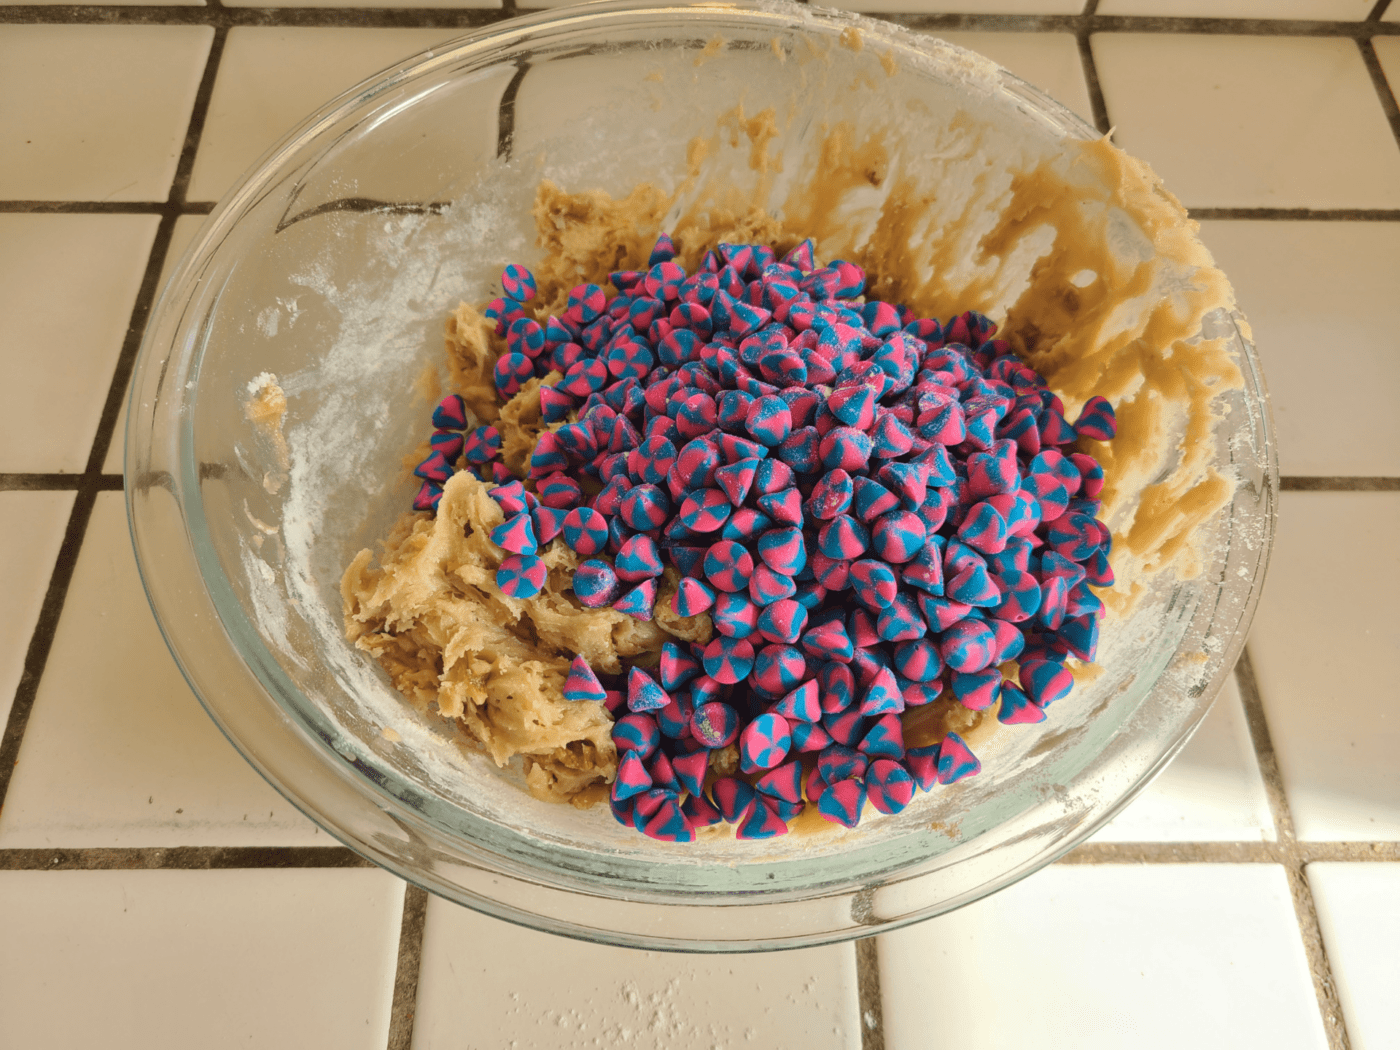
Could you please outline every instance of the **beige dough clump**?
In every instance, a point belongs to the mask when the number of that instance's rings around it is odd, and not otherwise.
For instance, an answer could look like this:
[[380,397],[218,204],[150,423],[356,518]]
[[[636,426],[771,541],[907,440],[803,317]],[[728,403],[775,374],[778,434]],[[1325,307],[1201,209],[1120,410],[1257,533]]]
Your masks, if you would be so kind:
[[[638,620],[609,608],[591,610],[580,607],[568,587],[579,557],[557,539],[540,551],[550,573],[542,594],[528,600],[507,597],[495,585],[495,572],[507,553],[490,541],[489,532],[505,520],[487,485],[462,472],[448,482],[436,516],[420,513],[404,515],[386,538],[377,568],[371,550],[360,551],[341,580],[348,639],[375,657],[395,685],[420,712],[451,719],[500,766],[523,755],[528,787],[537,798],[590,804],[604,797],[604,787],[615,775],[617,757],[611,738],[612,720],[601,703],[564,701],[563,686],[574,654],[582,655],[596,670],[618,673],[626,661],[654,662],[663,641],[670,637],[709,641],[709,617]],[[671,569],[662,593],[674,591],[676,578]]]

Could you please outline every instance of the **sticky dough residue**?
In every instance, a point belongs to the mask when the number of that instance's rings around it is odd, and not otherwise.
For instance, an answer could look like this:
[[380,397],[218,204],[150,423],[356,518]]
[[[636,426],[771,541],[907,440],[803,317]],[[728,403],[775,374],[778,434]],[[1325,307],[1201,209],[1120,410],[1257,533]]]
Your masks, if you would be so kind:
[[[1192,537],[1232,496],[1232,482],[1212,464],[1216,397],[1243,382],[1225,340],[1202,338],[1203,319],[1233,306],[1233,292],[1196,237],[1198,228],[1149,168],[1103,140],[1067,143],[1059,154],[1018,168],[984,162],[984,130],[968,117],[954,116],[925,153],[907,156],[888,144],[899,139],[877,125],[824,127],[800,167],[784,150],[785,129],[773,109],[750,115],[739,108],[721,116],[713,134],[690,142],[683,178],[674,191],[641,184],[620,200],[596,189],[570,193],[546,180],[538,189],[534,211],[542,256],[533,267],[540,293],[529,309],[537,318],[564,312],[569,288],[585,280],[605,286],[613,270],[641,269],[658,232],[668,229],[688,270],[719,242],[766,242],[782,251],[811,235],[823,260],[845,258],[867,269],[868,293],[940,319],[973,308],[1002,323],[1002,333],[1064,399],[1070,419],[1092,393],[1108,397],[1117,407],[1120,437],[1091,449],[1106,466],[1105,515],[1117,537],[1112,560],[1121,585],[1102,596],[1116,614],[1125,614],[1141,576],[1171,568],[1184,578],[1200,571]],[[482,484],[461,473],[449,482],[437,516],[406,515],[388,538],[377,569],[362,551],[342,581],[349,636],[377,659],[417,708],[456,720],[499,764],[524,754],[529,786],[538,797],[587,804],[600,800],[616,770],[608,716],[599,704],[563,702],[562,685],[573,652],[600,670],[617,671],[624,660],[651,663],[666,636],[709,639],[709,617],[668,621],[670,577],[653,623],[579,606],[567,588],[576,557],[557,539],[542,552],[550,571],[546,592],[527,602],[504,597],[493,575],[503,553],[485,537],[503,515]],[[559,381],[557,373],[531,382],[503,406],[496,401],[490,371],[505,344],[477,309],[463,303],[446,323],[450,384],[478,419],[501,428],[507,464],[520,474],[544,425],[539,412],[539,386]],[[974,742],[996,729],[995,719],[941,701],[906,720],[910,743],[934,740],[953,727]],[[975,169],[972,178],[939,180],[937,164]]]
[[289,404],[275,374],[264,372],[249,382],[247,389],[249,397],[244,406],[245,416],[273,449],[278,469],[264,473],[263,487],[270,494],[276,495],[288,479],[290,467],[290,452],[283,430],[283,422]]

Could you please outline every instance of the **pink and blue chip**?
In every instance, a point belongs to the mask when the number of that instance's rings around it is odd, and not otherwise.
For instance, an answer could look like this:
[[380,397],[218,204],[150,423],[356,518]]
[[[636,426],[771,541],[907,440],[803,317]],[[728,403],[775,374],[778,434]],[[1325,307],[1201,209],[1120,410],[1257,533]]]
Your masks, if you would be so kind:
[[589,701],[603,703],[606,699],[606,691],[592,668],[582,656],[576,656],[570,666],[570,670],[563,689],[564,700],[575,702]]
[[509,352],[501,356],[497,361],[493,371],[494,380],[497,391],[502,397],[509,398],[515,395],[525,383],[535,376],[534,362],[524,354],[516,352]]
[[642,533],[628,537],[619,547],[614,558],[615,570],[619,579],[630,584],[635,584],[647,579],[659,577],[664,569],[659,550],[654,540],[649,536]]
[[783,598],[766,605],[760,613],[756,626],[757,632],[770,642],[790,645],[799,641],[808,619],[807,610],[798,602],[791,598]]
[[526,554],[513,554],[502,560],[495,577],[496,583],[501,592],[508,597],[522,599],[533,598],[541,592],[547,580],[547,568],[541,558]]
[[598,511],[585,507],[571,509],[564,520],[563,533],[566,544],[573,550],[586,557],[598,553],[604,549],[608,540],[608,528],[607,519]]
[[819,530],[817,538],[818,548],[822,554],[834,560],[845,560],[850,561],[860,557],[869,547],[869,533],[862,524],[846,514],[839,514]]
[[624,592],[610,606],[616,610],[639,620],[648,621],[652,619],[655,606],[659,591],[658,579],[650,578],[642,581]]
[[502,441],[500,433],[496,427],[487,425],[478,427],[466,434],[461,453],[467,462],[477,464],[488,462],[500,453]]
[[688,843],[695,841],[695,832],[677,799],[668,797],[661,804],[655,813],[649,818],[641,829],[647,836],[659,841]]
[[433,451],[441,453],[449,463],[454,462],[461,454],[464,447],[464,437],[461,433],[450,430],[442,429],[434,431],[430,438],[430,446]]
[[582,491],[578,482],[565,474],[557,472],[539,481],[536,490],[540,503],[547,507],[569,510],[578,505],[582,498]]
[[436,428],[442,430],[464,430],[468,424],[468,418],[465,402],[461,395],[455,394],[449,394],[441,400],[434,410],[432,416],[432,425]]
[[651,712],[665,707],[670,702],[670,698],[657,682],[647,673],[638,668],[634,667],[629,670],[627,685],[627,707],[632,713]]
[[412,506],[415,511],[422,511],[435,512],[441,500],[443,493],[443,486],[431,481],[424,481],[414,498]]
[[758,538],[757,548],[760,557],[773,571],[793,578],[804,569],[807,563],[807,553],[801,528],[794,526],[767,530]]
[[755,803],[757,794],[755,790],[749,783],[735,777],[724,777],[715,781],[711,789],[714,801],[724,820],[729,823],[736,823],[748,814]]
[[690,617],[697,616],[709,610],[714,604],[715,594],[709,587],[694,578],[682,578],[672,599],[673,612],[679,617]]
[[724,492],[715,488],[702,488],[691,492],[685,496],[680,505],[678,519],[683,526],[695,533],[703,534],[718,531],[729,518],[733,510],[733,506]]
[[856,600],[871,611],[878,611],[889,607],[898,595],[898,579],[892,569],[885,561],[863,558],[852,562],[849,572],[850,587]]
[[1068,695],[1073,686],[1073,676],[1063,664],[1051,661],[1028,659],[1020,662],[1018,675],[1020,685],[1032,703],[1039,707],[1044,708]]
[[871,525],[871,550],[888,564],[900,565],[912,560],[927,543],[927,530],[924,523],[915,512],[904,510],[894,510],[878,516]]
[[619,581],[612,565],[599,559],[590,559],[583,562],[575,569],[572,581],[573,590],[580,603],[589,608],[598,608],[610,605],[619,593]]
[[653,787],[653,780],[638,752],[628,751],[623,753],[618,762],[616,774],[611,792],[613,800],[621,802],[635,797]]
[[737,741],[741,728],[739,715],[733,707],[721,701],[714,700],[709,702],[696,704],[692,714],[691,732],[694,739],[709,749],[724,747]]
[[538,550],[538,543],[534,531],[532,518],[528,512],[519,512],[491,531],[490,536],[491,542],[504,549],[520,555],[534,555]]
[[703,559],[703,571],[708,581],[719,590],[731,593],[739,593],[747,588],[754,571],[754,561],[748,550],[736,541],[720,540],[709,547]]
[[776,713],[769,712],[760,715],[751,721],[740,734],[740,770],[746,773],[772,769],[780,764],[787,756],[791,748],[791,731],[786,719]]
[[956,732],[948,732],[939,745],[937,764],[937,783],[945,785],[949,785],[980,772],[981,764],[962,738]]
[[776,448],[788,437],[792,430],[792,419],[790,410],[787,404],[782,398],[775,395],[765,395],[753,401],[748,408],[745,423],[747,431],[758,443],[769,448]]
[[706,674],[721,684],[733,685],[747,678],[754,669],[754,648],[746,639],[721,636],[713,639],[704,649],[702,661]]
[[618,718],[612,729],[612,739],[619,752],[636,751],[642,759],[648,758],[660,747],[661,733],[655,718],[649,714],[628,713]]
[[536,281],[532,273],[522,265],[512,263],[506,266],[501,278],[502,287],[506,296],[518,303],[527,302],[535,297],[537,289]]
[[569,291],[567,302],[567,317],[576,323],[585,324],[593,322],[604,313],[607,305],[606,295],[601,287],[595,284],[585,283],[576,286]]
[[913,798],[916,784],[913,777],[898,761],[888,758],[879,758],[871,763],[865,777],[868,801],[880,812],[889,815],[897,814],[907,807]]
[[1087,400],[1074,426],[1074,430],[1077,436],[1099,441],[1110,441],[1116,436],[1116,418],[1112,406],[1106,399],[1096,395]]
[[849,778],[830,783],[822,793],[818,806],[821,816],[827,820],[851,828],[856,827],[860,820],[866,799],[866,784],[858,778]]
[[531,318],[523,317],[511,323],[507,330],[506,340],[508,349],[513,352],[522,354],[533,361],[539,358],[545,348],[546,340],[544,328]]
[[450,478],[454,471],[444,454],[440,451],[434,451],[424,460],[417,465],[413,471],[414,475],[427,481],[441,486]]
[[772,696],[780,696],[798,684],[806,674],[806,659],[800,649],[793,645],[767,644],[756,653],[751,674],[752,682]]
[[946,666],[956,672],[968,673],[983,670],[991,664],[995,651],[995,634],[983,620],[969,618],[960,620],[944,631],[940,644],[940,653]]
[[991,667],[985,670],[973,672],[954,672],[950,675],[949,684],[951,690],[964,707],[974,711],[980,711],[988,709],[1000,699],[1002,689],[1003,679],[1000,668]]

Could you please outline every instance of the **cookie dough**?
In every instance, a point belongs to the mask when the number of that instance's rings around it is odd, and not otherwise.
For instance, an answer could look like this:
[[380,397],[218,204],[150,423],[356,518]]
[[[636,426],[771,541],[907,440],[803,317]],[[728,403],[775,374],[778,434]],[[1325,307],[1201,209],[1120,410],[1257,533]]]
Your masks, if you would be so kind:
[[[870,295],[908,304],[918,316],[945,317],[973,308],[1002,321],[1002,333],[1064,399],[1070,419],[1091,394],[1106,396],[1118,410],[1119,438],[1093,450],[1105,467],[1104,514],[1117,538],[1112,561],[1121,585],[1102,594],[1111,614],[1123,614],[1141,589],[1135,580],[1170,567],[1185,577],[1200,570],[1192,535],[1232,497],[1232,481],[1214,468],[1209,440],[1221,392],[1242,384],[1226,338],[1202,338],[1202,319],[1234,307],[1230,287],[1196,237],[1196,226],[1148,168],[1104,140],[1067,144],[1062,154],[1011,176],[993,224],[969,244],[965,231],[928,225],[938,207],[908,187],[878,135],[861,137],[844,125],[827,130],[820,169],[773,200],[768,181],[742,199],[726,187],[704,183],[705,159],[714,149],[747,148],[754,172],[774,166],[768,150],[782,132],[771,111],[749,117],[740,110],[722,117],[718,135],[691,143],[688,180],[673,194],[645,184],[618,200],[600,191],[572,193],[544,181],[534,204],[541,258],[531,266],[540,290],[528,308],[537,319],[564,312],[569,288],[583,281],[607,287],[609,271],[645,268],[648,250],[681,200],[690,202],[669,225],[681,264],[692,270],[704,252],[720,242],[764,242],[780,252],[813,235],[822,259],[846,258],[867,269]],[[601,704],[564,702],[561,689],[575,652],[600,671],[617,673],[626,663],[653,664],[666,637],[708,641],[712,627],[706,614],[686,621],[669,615],[676,570],[668,568],[655,621],[641,622],[611,609],[584,609],[567,588],[577,556],[558,540],[541,550],[550,574],[544,592],[528,601],[505,597],[493,583],[503,553],[487,537],[504,516],[484,484],[461,472],[449,481],[436,516],[405,514],[385,541],[380,556],[362,550],[341,584],[348,638],[376,658],[400,691],[422,712],[452,720],[498,764],[522,755],[528,786],[536,797],[588,805],[604,799],[617,767],[609,716]],[[505,343],[477,308],[462,303],[447,321],[448,389],[462,395],[477,419],[499,427],[506,464],[521,475],[541,430],[539,388],[559,381],[557,372],[531,381],[504,405],[496,397],[491,370]],[[909,713],[905,736],[911,745],[938,739],[951,728],[974,742],[997,729],[993,711],[971,712],[948,699]],[[844,196],[873,185],[886,191],[887,204],[857,242],[840,218]],[[1146,251],[1122,251],[1122,218],[1141,231]],[[1042,244],[1027,271],[1025,245],[1035,236]],[[406,463],[424,458],[426,443]]]

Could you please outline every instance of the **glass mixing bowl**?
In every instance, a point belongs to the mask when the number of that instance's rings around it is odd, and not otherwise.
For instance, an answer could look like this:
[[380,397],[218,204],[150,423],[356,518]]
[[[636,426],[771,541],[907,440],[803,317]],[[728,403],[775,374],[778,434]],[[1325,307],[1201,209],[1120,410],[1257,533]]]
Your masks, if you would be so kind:
[[[659,6],[604,2],[501,23],[403,63],[334,100],[286,137],[215,210],[157,302],[137,367],[126,446],[129,514],[142,577],[167,642],[200,700],[234,745],[289,800],[348,846],[402,877],[474,909],[543,930],[626,946],[713,951],[793,948],[881,932],[952,909],[1008,885],[1070,850],[1128,801],[1186,743],[1235,661],[1255,605],[1272,537],[1277,471],[1261,375],[1238,315],[1217,311],[1200,334],[1225,339],[1245,385],[1221,395],[1213,431],[1192,436],[1236,482],[1233,499],[1200,530],[1201,572],[1152,576],[1131,615],[1105,624],[1098,678],[1084,682],[1037,727],[1011,727],[978,748],[984,772],[849,832],[668,846],[617,826],[604,805],[585,812],[534,800],[521,789],[519,770],[499,770],[404,704],[375,665],[342,638],[339,578],[354,554],[385,534],[415,491],[401,459],[421,438],[429,406],[419,377],[440,366],[442,320],[458,301],[487,300],[503,263],[536,257],[531,206],[539,179],[622,194],[644,179],[685,194],[688,142],[724,126],[705,169],[744,191],[798,174],[821,135],[845,121],[857,129],[897,114],[897,150],[933,149],[944,199],[1096,134],[1076,116],[983,58],[883,23],[786,4]],[[288,399],[284,427],[252,425],[245,408],[263,373],[275,374]],[[786,127],[759,157],[745,127],[722,117],[742,105],[749,116],[773,106]],[[991,151],[958,153],[957,128],[987,127]],[[852,229],[880,218],[878,194],[853,212]]]

